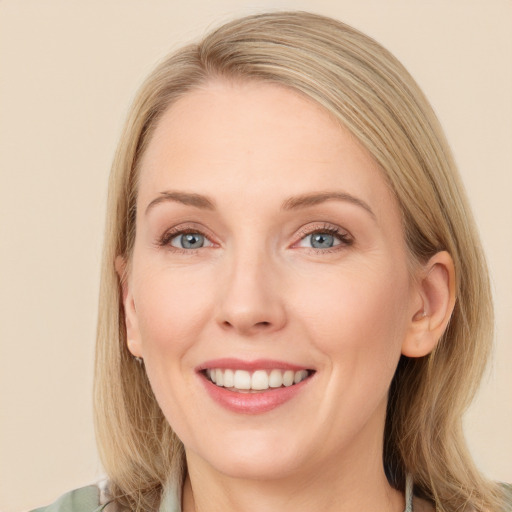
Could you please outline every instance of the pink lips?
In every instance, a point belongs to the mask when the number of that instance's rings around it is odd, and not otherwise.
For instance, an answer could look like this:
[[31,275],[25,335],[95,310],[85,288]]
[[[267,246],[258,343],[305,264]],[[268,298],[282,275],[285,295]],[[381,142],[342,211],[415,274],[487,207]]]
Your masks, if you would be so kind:
[[266,370],[277,369],[291,370],[296,371],[308,368],[305,367],[291,364],[286,362],[264,359],[260,359],[253,361],[245,361],[234,358],[223,358],[210,361],[208,361],[196,368],[196,371],[202,371],[210,368],[233,369],[239,369],[249,371],[254,371],[260,369]]
[[208,369],[232,369],[249,371],[278,369],[298,371],[308,369],[304,367],[280,361],[266,360],[244,361],[232,358],[225,358],[208,361],[196,368],[201,381],[210,397],[221,406],[233,412],[244,414],[258,414],[270,411],[294,398],[301,392],[311,379],[307,378],[301,382],[288,387],[273,388],[262,391],[240,392],[217,386],[204,375],[204,371]]

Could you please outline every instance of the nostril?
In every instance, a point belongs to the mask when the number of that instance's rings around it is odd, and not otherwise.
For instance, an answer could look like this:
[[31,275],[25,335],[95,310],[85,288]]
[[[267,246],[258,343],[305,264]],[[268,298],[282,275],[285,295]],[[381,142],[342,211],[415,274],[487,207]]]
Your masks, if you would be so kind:
[[263,321],[250,324],[245,324],[233,322],[227,321],[229,320],[224,320],[221,325],[225,329],[233,329],[243,331],[251,331],[256,332],[260,330],[265,330],[270,328],[274,324],[269,321]]

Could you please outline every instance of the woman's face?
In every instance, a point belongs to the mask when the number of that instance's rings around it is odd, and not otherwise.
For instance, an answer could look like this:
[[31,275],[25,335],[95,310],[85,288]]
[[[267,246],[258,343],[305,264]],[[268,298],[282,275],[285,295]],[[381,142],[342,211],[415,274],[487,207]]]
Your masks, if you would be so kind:
[[258,83],[232,83],[217,81],[185,95],[168,110],[158,125],[142,161],[137,204],[136,239],[124,298],[130,351],[143,357],[152,388],[165,416],[185,446],[189,463],[234,476],[265,478],[360,461],[382,461],[382,438],[388,389],[413,317],[421,305],[409,272],[399,209],[377,164],[358,142],[315,103],[281,86]]

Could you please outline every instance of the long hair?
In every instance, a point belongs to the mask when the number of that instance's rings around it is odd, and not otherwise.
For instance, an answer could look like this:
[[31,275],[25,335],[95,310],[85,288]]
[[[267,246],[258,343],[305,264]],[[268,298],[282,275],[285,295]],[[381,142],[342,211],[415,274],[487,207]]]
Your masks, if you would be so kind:
[[493,312],[488,273],[480,242],[460,178],[441,127],[429,103],[405,68],[373,39],[334,19],[303,12],[283,12],[249,16],[223,25],[198,43],[182,48],[162,62],[144,83],[133,104],[114,160],[110,179],[100,296],[95,375],[95,422],[100,455],[108,476],[113,499],[132,510],[156,510],[164,483],[173,477],[178,483],[186,472],[183,447],[160,410],[145,373],[127,350],[120,282],[114,267],[115,258],[122,254],[129,263],[135,236],[136,195],[140,160],[163,113],[181,96],[213,79],[251,80],[284,85],[318,102],[362,143],[380,166],[402,212],[403,228],[411,262],[425,262],[438,251],[447,250],[453,258],[456,274],[456,303],[449,326],[434,351],[426,357],[413,359],[402,356],[390,388],[385,430],[383,461],[391,485],[403,491],[406,472],[413,476],[416,493],[436,504],[438,512],[499,510],[499,493],[496,486],[481,476],[469,455],[462,432],[461,419],[481,380],[493,338]]

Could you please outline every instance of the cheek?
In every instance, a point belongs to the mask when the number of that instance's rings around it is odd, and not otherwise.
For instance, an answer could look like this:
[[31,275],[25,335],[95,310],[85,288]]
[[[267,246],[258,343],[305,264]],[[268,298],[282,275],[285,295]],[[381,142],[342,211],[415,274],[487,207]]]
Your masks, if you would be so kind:
[[323,424],[327,425],[326,439],[332,436],[336,439],[343,431],[349,439],[371,422],[371,418],[382,421],[390,383],[397,367],[407,324],[404,304],[408,299],[408,280],[405,275],[387,274],[377,269],[373,270],[366,267],[350,273],[333,273],[321,289],[315,287],[316,293],[310,292],[302,302],[302,313],[298,315],[304,319],[300,330],[306,333],[318,352],[322,354],[322,370],[317,377],[322,380],[325,393],[316,406],[317,414]]
[[139,275],[136,282],[135,293],[137,300],[137,316],[146,370],[152,389],[159,404],[167,419],[181,439],[189,439],[189,433],[194,431],[193,425],[198,421],[197,414],[189,404],[196,401],[193,396],[194,389],[193,382],[195,375],[190,369],[192,365],[191,358],[205,328],[205,322],[211,321],[211,308],[212,298],[207,293],[203,276],[195,276],[191,279],[189,274],[163,267],[158,270]]
[[398,359],[407,324],[407,304],[409,297],[409,282],[406,270],[402,272],[387,270],[381,265],[353,268],[349,271],[335,271],[323,277],[323,286],[309,289],[309,293],[299,292],[303,298],[300,302],[302,312],[298,315],[305,320],[305,325],[320,350],[334,358],[340,357],[344,360],[354,360],[363,357],[367,364],[388,362],[392,368]]
[[135,290],[137,315],[141,339],[144,351],[147,357],[156,357],[168,353],[176,354],[185,351],[201,331],[205,323],[211,315],[210,306],[213,301],[207,292],[210,288],[200,276],[189,277],[186,273],[165,269],[140,276]]

